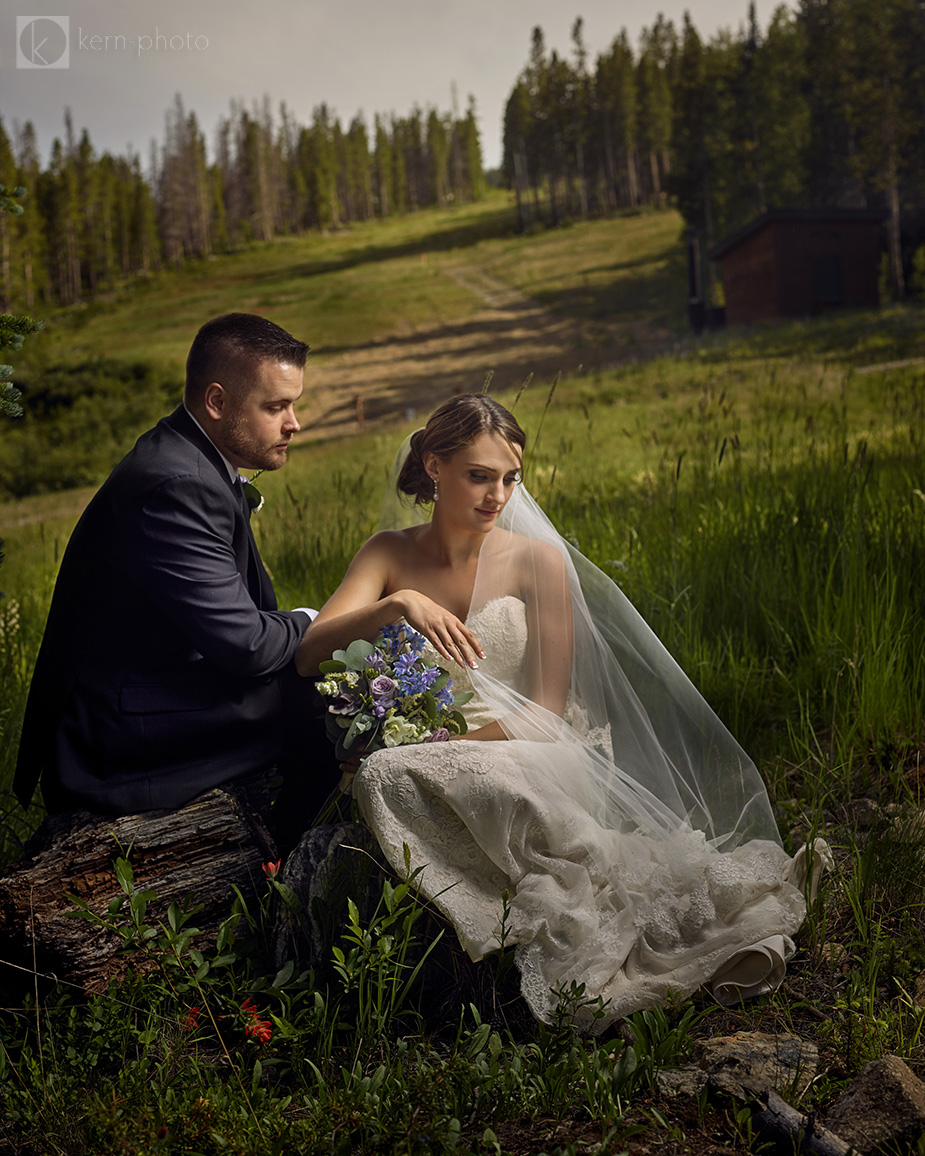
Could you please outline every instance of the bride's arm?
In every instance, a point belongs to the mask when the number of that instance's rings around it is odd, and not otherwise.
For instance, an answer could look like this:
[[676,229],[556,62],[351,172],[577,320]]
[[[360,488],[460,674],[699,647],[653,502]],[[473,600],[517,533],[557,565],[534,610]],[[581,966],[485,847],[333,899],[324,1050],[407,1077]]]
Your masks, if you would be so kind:
[[394,555],[389,542],[390,534],[379,534],[368,540],[353,559],[341,583],[305,633],[295,653],[295,664],[299,675],[317,674],[320,663],[331,657],[334,650],[345,648],[357,638],[373,639],[383,627],[402,618],[431,641],[437,651],[447,660],[474,667],[484,654],[476,637],[458,618],[418,590],[402,589],[387,593]]
[[532,545],[532,567],[526,568],[527,580],[525,595],[527,610],[528,642],[526,651],[524,693],[526,697],[560,718],[564,715],[571,681],[573,657],[573,616],[568,569],[564,558],[553,546],[535,541]]

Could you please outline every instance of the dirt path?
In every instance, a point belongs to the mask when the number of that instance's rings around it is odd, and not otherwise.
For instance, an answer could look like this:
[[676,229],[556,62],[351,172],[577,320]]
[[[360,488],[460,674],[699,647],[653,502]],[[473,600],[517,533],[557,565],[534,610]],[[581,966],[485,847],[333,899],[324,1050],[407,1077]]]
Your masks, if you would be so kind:
[[577,323],[551,314],[540,303],[472,266],[446,268],[443,273],[480,298],[483,307],[461,322],[431,327],[421,327],[356,346],[348,352],[326,357],[322,349],[315,363],[316,388],[309,384],[309,402],[305,415],[305,438],[336,437],[386,423],[394,418],[428,411],[449,394],[482,389],[487,374],[492,373],[492,389],[502,391],[518,387],[529,373],[541,379],[578,368],[580,332]]

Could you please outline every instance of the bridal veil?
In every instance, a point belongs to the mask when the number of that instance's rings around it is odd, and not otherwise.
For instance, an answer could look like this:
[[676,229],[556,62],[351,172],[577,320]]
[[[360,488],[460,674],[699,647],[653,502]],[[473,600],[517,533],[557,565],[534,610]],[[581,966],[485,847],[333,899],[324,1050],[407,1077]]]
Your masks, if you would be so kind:
[[[546,710],[496,674],[490,652],[470,678],[480,697],[491,705],[509,738],[549,741],[549,760],[560,761],[563,741],[580,753],[594,794],[595,818],[604,826],[623,831],[636,830],[656,837],[684,827],[701,832],[717,851],[729,851],[752,839],[780,842],[764,783],[752,762],[617,585],[560,535],[523,485],[517,486],[480,556],[470,616],[496,600],[524,589],[524,568],[543,566],[542,552],[553,549],[562,557],[569,596],[552,583],[528,582],[535,604],[529,608],[531,619],[540,625],[571,610],[573,646],[569,700],[564,719]],[[410,438],[401,445],[389,476],[379,529],[397,529],[425,520],[426,514],[397,493],[395,483],[408,450]],[[561,664],[563,656],[549,651],[541,628],[529,655],[534,680]]]

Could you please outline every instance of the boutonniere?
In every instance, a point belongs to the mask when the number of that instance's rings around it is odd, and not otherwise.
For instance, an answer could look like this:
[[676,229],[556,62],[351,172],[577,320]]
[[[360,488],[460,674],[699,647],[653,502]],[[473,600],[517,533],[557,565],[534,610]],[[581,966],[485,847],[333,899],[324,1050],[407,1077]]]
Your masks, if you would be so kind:
[[256,481],[264,471],[260,469],[251,479],[242,474],[238,474],[244,487],[244,495],[249,509],[251,513],[255,513],[262,509],[265,499],[256,485]]

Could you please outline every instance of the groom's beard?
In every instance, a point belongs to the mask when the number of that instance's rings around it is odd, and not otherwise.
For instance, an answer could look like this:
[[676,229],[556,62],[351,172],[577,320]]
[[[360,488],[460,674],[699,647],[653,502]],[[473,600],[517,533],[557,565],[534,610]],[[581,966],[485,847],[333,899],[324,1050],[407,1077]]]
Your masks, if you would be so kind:
[[[245,468],[253,469],[274,470],[281,468],[286,463],[288,445],[292,435],[282,434],[277,430],[270,444],[262,440],[250,427],[244,414],[234,409],[228,417],[225,434],[225,445],[231,452],[228,456],[234,457],[246,463]],[[285,449],[280,446],[283,441],[287,442]]]

